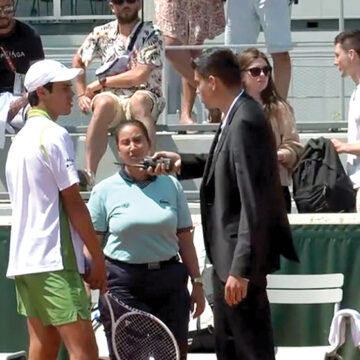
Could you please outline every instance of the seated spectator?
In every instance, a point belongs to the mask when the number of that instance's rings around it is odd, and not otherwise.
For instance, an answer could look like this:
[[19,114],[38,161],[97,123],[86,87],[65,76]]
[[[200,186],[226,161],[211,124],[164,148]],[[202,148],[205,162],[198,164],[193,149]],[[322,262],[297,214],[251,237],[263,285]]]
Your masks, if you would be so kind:
[[287,98],[291,76],[291,64],[289,52],[292,48],[291,35],[291,4],[294,0],[264,0],[260,1],[240,0],[227,0],[227,17],[225,33],[225,44],[252,44],[256,43],[261,28],[263,29],[265,40],[268,50],[273,60],[274,68],[274,78],[277,91],[283,99]]
[[[157,24],[160,28],[164,36],[166,45],[202,45],[206,39],[212,39],[224,32],[225,26],[225,20],[223,0],[200,0],[196,1],[190,0],[176,0],[172,1],[164,0],[154,0]],[[191,124],[195,122],[192,111],[196,95],[196,85],[194,79],[194,72],[191,66],[191,62],[193,58],[197,57],[201,54],[201,50],[172,50],[166,51],[166,57],[170,60],[174,67],[182,76],[182,102],[180,124]],[[210,110],[210,121],[214,121],[215,115],[220,119],[221,113],[215,110]]]
[[286,204],[287,212],[291,212],[291,198],[289,190],[289,186],[291,183],[292,171],[299,159],[302,149],[296,128],[293,110],[289,104],[283,99],[280,96],[275,88],[271,73],[272,69],[266,55],[255,48],[250,48],[245,50],[238,55],[243,85],[249,95],[250,95],[263,106],[266,117],[270,122],[274,133],[276,143],[280,177]]
[[43,59],[44,55],[41,40],[37,32],[28,25],[14,18],[14,0],[0,0],[0,94],[1,122],[6,123],[8,132],[13,132],[17,129],[21,128],[23,124],[23,109],[28,103],[23,84],[24,77],[31,64],[38,60]]
[[[165,323],[173,333],[178,343],[182,359],[186,359],[188,325],[190,309],[194,311],[193,316],[197,317],[203,312],[205,303],[198,263],[193,241],[191,216],[182,187],[176,179],[170,176],[150,176],[146,170],[136,166],[150,153],[151,142],[145,126],[137,120],[121,122],[115,134],[119,157],[122,163],[120,171],[96,185],[92,191],[88,206],[95,229],[101,242],[107,241],[104,248],[108,280],[108,289],[112,295],[130,306],[153,314]],[[104,325],[112,360],[111,323],[109,313],[104,302],[100,301],[101,319]],[[193,281],[193,290],[190,298],[187,288],[188,275]],[[182,262],[178,261],[179,252]]]
[[[141,0],[112,0],[109,4],[117,19],[102,26],[96,27],[88,36],[73,59],[73,66],[86,68],[94,58],[100,58],[103,64],[108,64],[120,57],[128,59],[122,72],[102,76],[85,86],[85,74],[77,79],[76,88],[79,107],[84,113],[92,111],[92,117],[87,131],[85,165],[90,185],[93,184],[98,165],[107,147],[107,131],[113,129],[124,119],[136,119],[144,123],[149,133],[153,147],[155,143],[156,129],[155,124],[159,115],[163,110],[165,102],[162,96],[161,85],[162,58],[163,52],[163,41],[160,31],[149,22],[142,23],[139,18],[138,13],[141,8]],[[129,51],[130,43],[133,42],[133,50]]]

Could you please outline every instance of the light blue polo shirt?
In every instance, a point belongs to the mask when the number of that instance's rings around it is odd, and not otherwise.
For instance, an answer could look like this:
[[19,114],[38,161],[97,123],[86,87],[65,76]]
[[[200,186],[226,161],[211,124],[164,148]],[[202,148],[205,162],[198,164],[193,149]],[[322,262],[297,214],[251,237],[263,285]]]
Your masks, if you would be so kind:
[[103,253],[110,258],[131,263],[144,263],[167,260],[176,255],[179,249],[177,234],[178,229],[189,228],[192,224],[191,216],[181,184],[173,176],[158,176],[144,186],[139,185],[121,176],[121,172],[116,174],[104,180],[95,186],[89,199],[88,206],[94,226],[96,231],[107,232],[106,243]]

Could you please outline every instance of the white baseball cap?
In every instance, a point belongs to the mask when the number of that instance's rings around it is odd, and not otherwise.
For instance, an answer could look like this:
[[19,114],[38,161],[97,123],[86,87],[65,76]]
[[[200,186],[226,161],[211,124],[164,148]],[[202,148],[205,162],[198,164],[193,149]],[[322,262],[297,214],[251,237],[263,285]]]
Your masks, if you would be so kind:
[[57,61],[48,59],[44,59],[46,60],[41,60],[31,65],[25,76],[24,85],[27,91],[30,92],[34,91],[38,88],[50,82],[57,82],[68,81],[73,79],[85,71],[81,68],[69,68]]

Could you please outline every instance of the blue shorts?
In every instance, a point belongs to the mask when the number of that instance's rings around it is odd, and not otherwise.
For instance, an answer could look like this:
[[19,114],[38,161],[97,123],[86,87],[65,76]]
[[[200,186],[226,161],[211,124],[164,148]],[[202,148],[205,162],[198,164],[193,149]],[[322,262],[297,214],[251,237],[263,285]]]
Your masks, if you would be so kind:
[[266,44],[269,53],[277,53],[286,52],[292,49],[291,32],[291,7],[288,0],[227,0],[227,21],[225,33],[225,44],[256,44],[261,27],[263,29]]

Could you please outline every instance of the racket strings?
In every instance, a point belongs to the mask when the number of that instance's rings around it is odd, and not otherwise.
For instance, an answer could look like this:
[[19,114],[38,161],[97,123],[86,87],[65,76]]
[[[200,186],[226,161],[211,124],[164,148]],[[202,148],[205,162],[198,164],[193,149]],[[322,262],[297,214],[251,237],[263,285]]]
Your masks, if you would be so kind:
[[173,360],[177,359],[177,352],[172,338],[163,326],[150,316],[142,314],[130,313],[125,315],[116,325],[114,337],[116,350],[121,360],[147,360],[151,359],[158,360]]

